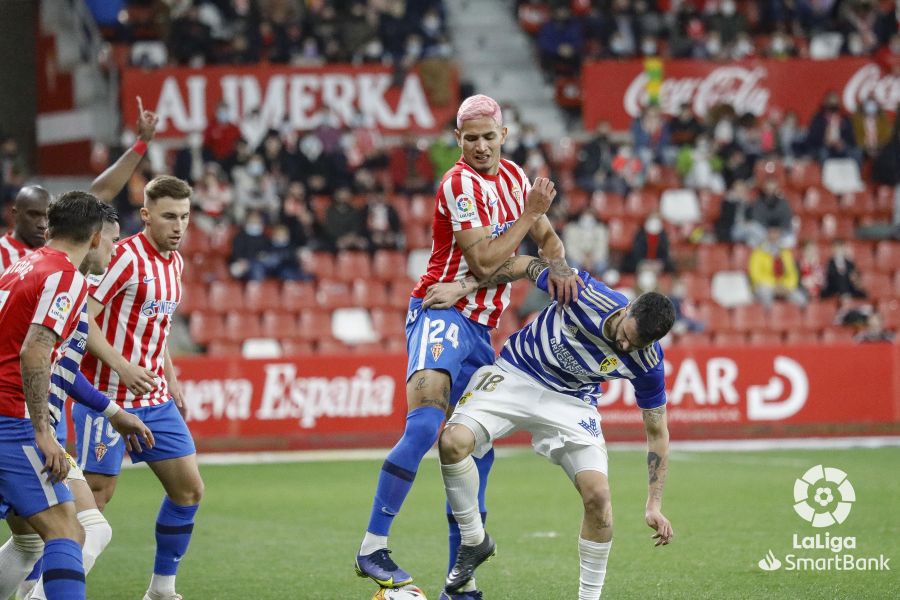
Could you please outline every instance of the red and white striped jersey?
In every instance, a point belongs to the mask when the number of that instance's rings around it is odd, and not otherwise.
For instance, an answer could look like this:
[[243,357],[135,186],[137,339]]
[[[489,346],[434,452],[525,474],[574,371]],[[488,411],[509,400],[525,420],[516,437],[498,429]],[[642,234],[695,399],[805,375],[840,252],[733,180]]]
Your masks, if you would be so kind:
[[85,279],[65,253],[52,248],[44,247],[33,252],[13,265],[0,278],[0,348],[0,415],[22,418],[28,418],[20,367],[20,352],[30,324],[40,324],[54,331],[59,337],[52,356],[54,362],[59,358],[62,345],[75,333],[87,295],[88,285]]
[[[524,210],[524,200],[530,188],[530,182],[522,169],[513,162],[501,159],[498,174],[494,176],[482,174],[473,169],[461,158],[444,176],[436,194],[433,224],[433,240],[432,251],[427,270],[413,291],[413,297],[423,298],[429,286],[437,282],[449,282],[465,278],[470,272],[463,253],[455,242],[454,231],[490,226],[493,239],[502,234],[517,220]],[[509,304],[510,284],[501,284],[492,288],[481,288],[459,300],[455,306],[468,318],[490,327],[496,327],[501,314]]]
[[142,232],[118,242],[116,253],[101,281],[90,286],[90,296],[105,306],[96,319],[107,341],[128,361],[153,371],[157,376],[157,388],[145,395],[135,396],[121,383],[117,374],[89,353],[82,362],[82,371],[95,387],[124,408],[134,408],[162,404],[169,399],[164,369],[167,341],[173,314],[182,297],[181,278],[184,260],[177,251],[171,252],[169,258],[163,258]]
[[0,273],[2,273],[8,268],[16,263],[21,259],[33,252],[35,250],[14,237],[11,231],[0,238]]

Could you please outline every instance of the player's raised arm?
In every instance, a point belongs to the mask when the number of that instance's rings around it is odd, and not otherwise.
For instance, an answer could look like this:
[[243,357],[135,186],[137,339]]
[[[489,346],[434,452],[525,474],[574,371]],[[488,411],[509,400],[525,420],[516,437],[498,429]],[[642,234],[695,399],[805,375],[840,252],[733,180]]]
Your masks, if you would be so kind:
[[92,182],[90,192],[102,201],[109,202],[122,190],[141,161],[147,150],[147,146],[154,136],[158,117],[153,111],[144,110],[140,97],[138,97],[138,119],[136,125],[138,140],[114,164],[109,167]]
[[674,534],[671,524],[661,511],[663,491],[668,469],[668,458],[669,436],[667,422],[666,405],[642,410],[644,427],[647,439],[648,489],[645,517],[647,524],[657,532],[652,536],[656,541],[656,546],[669,544],[673,538]]
[[43,325],[34,323],[29,326],[19,354],[23,391],[29,415],[34,429],[37,446],[44,455],[45,460],[43,472],[47,472],[52,483],[64,481],[68,474],[69,466],[64,450],[57,441],[54,427],[51,423],[48,403],[53,352],[59,337],[55,331]]
[[547,260],[550,268],[547,286],[549,295],[563,304],[573,303],[578,296],[579,288],[584,287],[584,283],[576,272],[572,271],[565,258],[565,251],[563,243],[553,228],[547,216],[543,215],[531,228],[529,235],[538,246],[541,257]]
[[547,260],[527,255],[521,255],[508,258],[494,273],[481,281],[470,275],[457,281],[432,284],[427,290],[423,302],[423,308],[447,309],[451,307],[460,299],[476,289],[486,287],[493,287],[503,283],[507,283],[528,277],[532,282],[536,281],[541,272],[549,266]]
[[126,360],[105,338],[100,327],[96,324],[96,317],[103,309],[103,305],[94,298],[89,296],[88,300],[89,316],[88,351],[118,374],[121,380],[134,395],[141,395],[151,392],[156,386],[156,375],[150,370]]

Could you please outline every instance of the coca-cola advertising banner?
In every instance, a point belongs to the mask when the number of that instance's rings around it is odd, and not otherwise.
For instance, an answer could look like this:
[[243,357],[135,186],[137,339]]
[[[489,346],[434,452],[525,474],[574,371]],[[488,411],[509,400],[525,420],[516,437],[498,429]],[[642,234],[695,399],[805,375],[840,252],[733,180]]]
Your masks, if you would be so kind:
[[218,103],[223,100],[229,109],[228,118],[238,124],[258,109],[262,127],[280,129],[286,125],[295,130],[310,130],[329,120],[339,125],[360,125],[375,126],[386,131],[437,131],[455,114],[458,102],[458,85],[455,71],[451,70],[441,83],[446,88],[430,93],[418,71],[412,71],[402,74],[383,66],[302,68],[260,65],[251,67],[166,68],[149,71],[137,68],[124,68],[121,83],[121,106],[124,122],[133,123],[137,117],[136,96],[141,96],[145,109],[156,111],[159,118],[156,134],[161,137],[180,137],[192,132],[202,132],[214,117]]
[[[739,114],[750,113],[761,115],[774,108],[797,113],[802,123],[806,124],[821,104],[824,94],[830,90],[839,91],[844,109],[852,113],[871,94],[885,110],[893,111],[900,100],[900,77],[884,73],[878,65],[864,58],[843,58],[831,60],[756,60],[731,63],[691,60],[662,60],[662,79],[659,101],[664,113],[676,115],[681,105],[688,102],[696,114],[703,116],[714,106],[724,103],[731,104]],[[584,127],[591,129],[600,121],[609,121],[615,129],[626,129],[634,117],[639,116],[651,98],[646,87],[652,76],[642,60],[625,61],[598,61],[587,63],[582,70]]]
[[[669,349],[666,358],[669,422],[673,439],[696,439],[818,435],[861,435],[900,432],[900,345],[875,344],[856,346],[708,349]],[[402,432],[406,413],[405,384],[405,356],[344,356],[267,360],[185,358],[176,361],[186,401],[188,422],[201,450],[270,450],[391,446]],[[626,380],[610,382],[599,406],[605,438],[614,441],[643,441],[640,409],[635,406],[633,388]]]

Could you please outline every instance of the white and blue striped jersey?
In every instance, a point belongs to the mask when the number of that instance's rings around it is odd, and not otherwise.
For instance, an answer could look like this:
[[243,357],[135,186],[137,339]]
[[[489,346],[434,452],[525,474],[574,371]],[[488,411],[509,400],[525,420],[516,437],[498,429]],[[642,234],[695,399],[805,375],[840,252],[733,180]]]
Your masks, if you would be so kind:
[[[536,380],[543,386],[561,393],[576,396],[586,402],[596,405],[602,391],[602,383],[614,379],[629,379],[634,387],[637,405],[646,410],[666,404],[663,350],[657,341],[647,348],[625,353],[617,353],[612,341],[603,336],[603,328],[607,319],[627,306],[629,300],[622,294],[614,291],[583,271],[580,276],[585,283],[576,303],[561,307],[554,301],[531,322],[512,335],[503,347],[498,363],[505,368],[514,368]],[[549,270],[545,269],[537,281],[537,286],[546,292]]]

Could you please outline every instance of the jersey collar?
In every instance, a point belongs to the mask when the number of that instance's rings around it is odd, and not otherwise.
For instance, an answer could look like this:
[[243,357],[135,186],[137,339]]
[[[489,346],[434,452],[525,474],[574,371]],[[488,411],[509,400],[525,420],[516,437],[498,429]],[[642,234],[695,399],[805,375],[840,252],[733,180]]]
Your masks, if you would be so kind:
[[166,263],[171,262],[174,257],[174,251],[170,252],[168,258],[164,257],[155,247],[146,236],[144,231],[142,230],[136,236],[149,255]]

